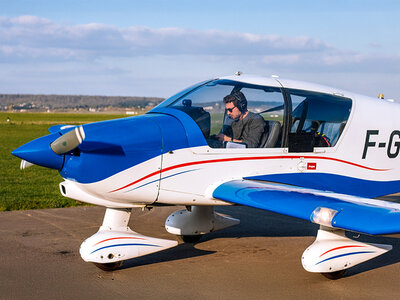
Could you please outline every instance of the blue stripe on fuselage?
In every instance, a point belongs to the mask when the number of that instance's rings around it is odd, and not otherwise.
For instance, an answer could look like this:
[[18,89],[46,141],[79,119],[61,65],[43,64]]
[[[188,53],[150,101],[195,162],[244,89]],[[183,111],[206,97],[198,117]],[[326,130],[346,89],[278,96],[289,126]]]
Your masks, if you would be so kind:
[[370,198],[382,196],[399,192],[400,190],[400,181],[379,181],[365,180],[346,176],[324,173],[290,173],[286,174],[261,175],[257,176],[247,177],[244,179],[260,180],[288,184],[313,189],[330,191],[338,193],[346,194]]

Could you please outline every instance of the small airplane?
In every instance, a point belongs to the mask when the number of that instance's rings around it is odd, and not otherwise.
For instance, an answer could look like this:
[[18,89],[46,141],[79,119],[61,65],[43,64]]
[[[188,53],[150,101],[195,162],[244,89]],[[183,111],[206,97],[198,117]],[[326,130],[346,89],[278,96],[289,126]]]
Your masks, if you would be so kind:
[[[148,237],[135,232],[127,226],[133,207],[148,208],[167,205],[179,205],[187,208],[172,213],[165,222],[165,230],[188,243],[198,242],[202,235],[238,224],[239,220],[213,211],[215,206],[243,205],[304,219],[320,225],[315,242],[306,249],[301,257],[304,270],[323,274],[330,278],[339,278],[349,268],[387,252],[392,249],[391,245],[365,243],[347,237],[346,231],[372,235],[387,235],[400,233],[400,204],[374,198],[400,192],[400,118],[400,105],[383,99],[376,99],[324,86],[279,78],[244,75],[239,72],[234,75],[205,81],[190,87],[174,95],[143,115],[76,126],[58,125],[49,128],[50,134],[34,140],[14,150],[12,154],[22,159],[21,168],[36,165],[58,170],[64,181],[59,184],[62,196],[80,201],[106,207],[103,223],[97,232],[82,243],[80,253],[84,261],[94,263],[101,268],[111,270],[120,267],[123,261],[176,246],[178,241]],[[246,96],[247,110],[264,117],[265,130],[256,148],[230,141],[217,143],[215,137],[232,123],[222,100],[225,96],[239,92]]]

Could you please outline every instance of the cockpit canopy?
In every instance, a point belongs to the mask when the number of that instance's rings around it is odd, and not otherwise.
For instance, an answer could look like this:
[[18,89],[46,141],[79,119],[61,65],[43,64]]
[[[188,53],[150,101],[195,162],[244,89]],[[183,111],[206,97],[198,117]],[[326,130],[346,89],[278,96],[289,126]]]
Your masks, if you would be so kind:
[[331,147],[335,146],[346,124],[350,114],[352,103],[351,99],[335,95],[308,91],[282,88],[278,83],[274,86],[257,85],[228,79],[215,79],[189,88],[168,99],[159,105],[158,108],[166,107],[180,110],[189,115],[199,126],[210,147],[216,147],[212,140],[213,136],[225,131],[235,120],[230,119],[226,112],[223,98],[236,92],[241,91],[247,100],[247,109],[251,112],[261,115],[265,121],[265,133],[261,138],[258,148],[266,148],[289,147],[289,151],[296,152],[312,152],[314,147]]

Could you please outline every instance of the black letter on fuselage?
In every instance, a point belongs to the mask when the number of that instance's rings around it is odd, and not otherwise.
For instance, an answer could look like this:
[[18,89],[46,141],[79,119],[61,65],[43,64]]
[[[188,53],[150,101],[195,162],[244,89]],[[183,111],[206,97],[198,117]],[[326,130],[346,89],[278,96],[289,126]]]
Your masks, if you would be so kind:
[[400,131],[396,130],[391,133],[387,150],[387,154],[389,158],[396,158],[398,156],[400,149],[400,142],[398,141],[394,143],[394,146],[397,147],[395,153],[391,153],[391,148],[393,140],[393,138],[396,134],[399,138],[400,136]]
[[376,143],[374,142],[369,142],[370,135],[377,135],[379,134],[379,130],[367,130],[365,142],[364,149],[362,157],[362,159],[365,159],[367,153],[368,147],[372,147],[376,145]]

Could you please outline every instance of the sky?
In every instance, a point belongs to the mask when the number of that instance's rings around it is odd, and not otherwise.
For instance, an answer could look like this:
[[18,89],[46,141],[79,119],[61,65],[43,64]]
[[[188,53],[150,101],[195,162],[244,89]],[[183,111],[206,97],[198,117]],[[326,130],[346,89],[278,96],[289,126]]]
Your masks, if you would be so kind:
[[385,97],[400,100],[400,0],[314,0],[244,1],[208,0],[196,1],[158,0],[154,1],[114,0],[53,0],[0,0],[0,93],[17,94],[61,94],[168,97],[192,84],[211,78],[234,74],[237,70],[247,74],[265,76],[278,75],[283,78],[314,82],[376,97],[381,92]]

